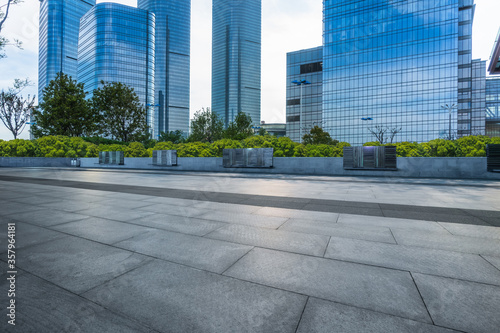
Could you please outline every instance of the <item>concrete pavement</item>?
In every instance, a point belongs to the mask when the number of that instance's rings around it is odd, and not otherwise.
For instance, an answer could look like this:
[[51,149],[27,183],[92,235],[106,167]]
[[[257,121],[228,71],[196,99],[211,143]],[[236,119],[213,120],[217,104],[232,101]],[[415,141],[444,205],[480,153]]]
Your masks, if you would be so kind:
[[461,332],[500,332],[500,183],[493,181],[458,181],[447,180],[239,175],[75,169],[9,169],[0,169],[0,266],[7,273],[8,223],[15,223],[16,254],[16,327],[7,323],[9,281],[4,277],[0,284],[0,301],[5,314],[0,325],[10,332]]

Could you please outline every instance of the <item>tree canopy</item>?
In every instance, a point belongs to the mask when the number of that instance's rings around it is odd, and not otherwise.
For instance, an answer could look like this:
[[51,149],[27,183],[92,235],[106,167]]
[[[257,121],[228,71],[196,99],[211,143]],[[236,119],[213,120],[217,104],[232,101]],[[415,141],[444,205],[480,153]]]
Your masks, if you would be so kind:
[[332,139],[329,133],[324,131],[322,128],[316,125],[312,129],[311,127],[310,133],[304,135],[302,139],[303,144],[306,145],[318,145],[322,144],[329,145],[335,145],[339,142],[336,140]]
[[87,135],[91,135],[95,130],[96,117],[85,98],[86,96],[83,83],[78,83],[69,76],[63,73],[58,73],[55,79],[51,81],[43,90],[43,97],[38,109],[33,110],[34,121],[36,122],[32,128],[33,134],[37,137],[52,135],[61,135],[73,137]]
[[119,82],[115,82],[109,83],[101,82],[103,86],[94,90],[91,102],[93,112],[98,115],[98,129],[100,133],[118,140],[125,142],[137,140],[142,141],[149,138],[146,109],[141,104],[139,98],[132,88]]
[[237,140],[242,140],[253,135],[252,122],[251,116],[243,112],[238,112],[238,113],[234,120],[230,123],[228,127],[224,132],[223,136],[228,139]]
[[221,118],[209,108],[203,108],[196,112],[193,120],[191,124],[191,134],[188,140],[191,142],[195,141],[204,142],[209,142],[211,143],[222,138],[223,132],[223,123]]

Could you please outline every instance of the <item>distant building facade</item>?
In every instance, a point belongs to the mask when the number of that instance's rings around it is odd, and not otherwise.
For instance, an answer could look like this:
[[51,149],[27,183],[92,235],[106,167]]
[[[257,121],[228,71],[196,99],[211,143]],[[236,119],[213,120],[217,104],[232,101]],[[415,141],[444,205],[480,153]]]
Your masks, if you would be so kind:
[[254,125],[259,125],[261,116],[261,0],[213,0],[212,49],[212,111],[218,114],[223,120],[225,128],[234,120],[238,112],[244,112],[251,116]]
[[[472,23],[475,4],[473,0],[452,0],[387,2],[382,0],[366,1],[342,1],[324,0],[323,105],[323,116],[324,128],[336,139],[356,145],[375,140],[366,127],[382,126],[389,128],[402,128],[394,140],[423,142],[442,137],[448,137],[450,123],[448,113],[442,106],[456,104],[451,123],[452,136],[462,136],[480,133],[484,118],[480,94],[484,94],[484,62],[472,60]],[[368,122],[361,119],[372,118]]]
[[254,133],[258,134],[260,129],[264,129],[267,133],[267,134],[278,137],[282,137],[286,136],[286,124],[282,123],[265,123],[265,121],[261,121],[261,123],[259,126],[255,126],[254,129]]
[[486,80],[486,93],[485,91],[486,99],[486,135],[492,137],[500,137],[500,75],[495,77],[488,77]]
[[155,133],[166,132],[180,130],[187,134],[189,130],[190,80],[190,33],[191,11],[191,0],[138,0],[137,4],[139,9],[143,9],[155,14],[155,81],[154,102],[150,108],[155,115]]
[[[322,94],[323,86],[322,82],[323,74],[323,47],[317,47],[308,49],[287,53],[286,113],[286,133],[289,138],[296,142],[300,142],[300,129],[301,105],[302,107],[302,136],[308,133],[315,126],[323,127],[322,116],[322,111],[323,107],[322,100]],[[301,80],[305,80],[310,83],[301,87],[292,82]],[[302,100],[301,97],[301,88],[302,90]]]
[[99,3],[84,15],[81,19],[78,50],[78,81],[84,84],[86,90],[91,94],[86,97],[91,96],[93,90],[102,86],[101,81],[108,83],[119,82],[131,87],[138,96],[141,103],[148,111],[148,124],[153,135],[155,134],[154,127],[154,112],[146,105],[154,103],[155,38],[155,18],[154,14],[144,10],[115,3]]
[[78,36],[79,34],[80,18],[95,5],[96,0],[40,0],[39,29],[39,49],[38,72],[38,96],[40,101],[43,95],[43,89],[56,77],[57,73],[62,72],[70,76],[75,80],[77,79]]

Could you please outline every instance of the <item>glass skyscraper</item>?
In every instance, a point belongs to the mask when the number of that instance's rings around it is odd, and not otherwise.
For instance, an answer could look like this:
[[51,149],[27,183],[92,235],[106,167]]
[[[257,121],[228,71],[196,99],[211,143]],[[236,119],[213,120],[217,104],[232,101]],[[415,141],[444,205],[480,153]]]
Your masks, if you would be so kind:
[[486,80],[486,135],[493,137],[500,137],[500,77],[488,77]]
[[62,72],[70,76],[75,80],[77,77],[77,67],[78,41],[80,18],[97,2],[94,0],[41,0],[40,5],[39,28],[39,47],[38,92],[39,100],[41,100],[43,88],[47,86],[49,82],[55,78],[57,73]]
[[[473,0],[418,0],[396,1],[374,0],[360,1],[348,0],[342,1],[324,0],[323,106],[323,119],[326,128],[333,138],[356,145],[374,140],[367,127],[402,128],[401,132],[397,134],[395,140],[424,142],[441,137],[448,137],[450,125],[448,111],[441,106],[456,104],[451,123],[452,137],[473,134],[480,127],[482,107],[472,99],[477,90],[484,91],[481,67],[485,62],[472,62],[472,24],[474,8]],[[373,118],[365,122],[360,118]]]
[[212,49],[212,111],[217,113],[223,120],[226,127],[233,121],[239,111],[244,112],[252,117],[253,124],[259,124],[261,116],[261,0],[213,0]]
[[155,133],[181,130],[187,135],[189,128],[190,80],[190,34],[191,0],[138,0],[138,8],[146,10],[155,14],[155,80],[154,103],[150,103],[158,106],[151,107],[155,114]]
[[[108,82],[119,82],[132,87],[139,98],[141,103],[145,108],[154,102],[155,39],[155,15],[147,11],[115,3],[100,3],[95,6],[81,18],[78,52],[78,81],[85,84],[85,90],[91,94],[93,90],[101,86],[101,81]],[[154,136],[154,114],[148,107],[148,123]]]
[[[302,135],[309,133],[310,129],[315,126],[324,127],[322,121],[322,93],[323,47],[315,47],[317,48],[308,49],[287,53],[287,79],[286,102],[286,133],[288,137],[294,141],[299,142],[300,136],[300,109],[302,104]],[[291,82],[296,81],[307,80],[310,84],[301,87]],[[300,98],[302,88],[302,99]]]

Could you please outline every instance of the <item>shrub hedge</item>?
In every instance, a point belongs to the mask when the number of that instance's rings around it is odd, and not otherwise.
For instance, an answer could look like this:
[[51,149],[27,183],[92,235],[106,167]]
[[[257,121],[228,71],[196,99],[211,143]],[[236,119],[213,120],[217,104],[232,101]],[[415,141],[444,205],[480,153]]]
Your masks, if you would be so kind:
[[[340,142],[335,145],[305,145],[294,142],[286,137],[279,138],[267,135],[265,136],[253,136],[240,141],[228,139],[223,139],[210,144],[198,142],[173,144],[172,142],[158,142],[148,143],[149,149],[139,142],[121,143],[115,141],[97,140],[90,140],[78,137],[50,136],[40,138],[32,141],[19,139],[7,141],[0,140],[0,156],[5,157],[97,157],[100,151],[125,151],[125,157],[151,157],[153,150],[163,150],[176,149],[179,157],[222,157],[223,149],[230,148],[274,148],[274,157],[343,157],[343,147],[351,145],[345,142]],[[453,141],[438,139],[423,143],[404,142],[391,144],[397,146],[397,156],[402,157],[475,157],[486,156],[486,144],[500,144],[500,138],[491,138],[484,136],[468,136]],[[381,145],[376,142],[367,142],[365,146]]]

